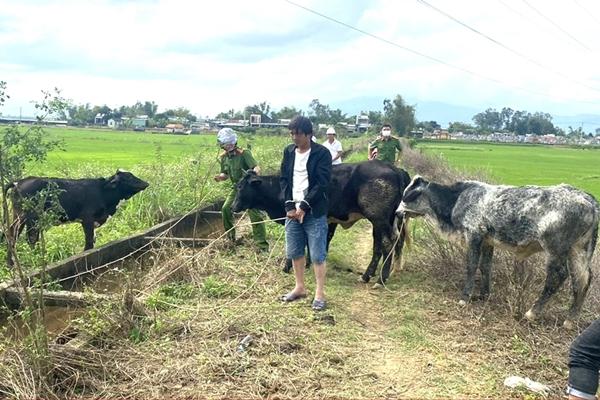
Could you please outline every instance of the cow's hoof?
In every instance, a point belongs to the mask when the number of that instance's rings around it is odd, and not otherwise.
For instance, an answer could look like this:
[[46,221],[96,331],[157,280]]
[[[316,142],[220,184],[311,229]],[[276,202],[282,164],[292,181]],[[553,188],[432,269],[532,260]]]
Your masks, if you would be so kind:
[[568,330],[573,330],[575,326],[573,321],[569,319],[566,319],[563,324],[563,327]]
[[362,283],[368,283],[370,279],[370,276],[366,275],[361,275],[358,279],[359,282]]
[[534,321],[536,319],[536,315],[534,311],[532,310],[530,310],[525,313],[525,318],[529,321]]
[[382,284],[378,282],[379,283],[375,283],[371,288],[375,290],[376,290],[380,289],[384,287],[384,285],[382,285]]
[[464,300],[462,299],[458,302],[459,306],[463,307],[467,305],[467,302]]
[[477,300],[484,302],[488,301],[489,299],[489,293],[481,293],[477,298]]

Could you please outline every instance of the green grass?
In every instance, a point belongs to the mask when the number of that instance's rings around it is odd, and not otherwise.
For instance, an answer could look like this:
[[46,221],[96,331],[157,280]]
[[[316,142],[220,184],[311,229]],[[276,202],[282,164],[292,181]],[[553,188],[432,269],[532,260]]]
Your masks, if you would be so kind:
[[577,148],[557,146],[474,143],[447,142],[419,142],[418,147],[432,154],[440,154],[454,166],[470,170],[484,170],[493,179],[499,183],[514,185],[552,185],[562,183],[567,183],[593,194],[596,198],[600,198],[600,148]]
[[[76,128],[45,128],[48,139],[61,139],[65,149],[50,152],[47,162],[29,165],[26,174],[75,178],[109,176],[119,168],[128,169],[151,184],[149,188],[120,205],[116,214],[102,227],[96,231],[97,246],[139,231],[165,219],[184,213],[202,205],[223,197],[229,184],[213,182],[212,178],[219,170],[218,156],[221,151],[216,144],[216,135],[212,133],[188,136]],[[520,185],[525,184],[547,185],[565,182],[590,192],[600,199],[600,150],[532,145],[514,145],[444,142],[419,142],[418,147],[430,153],[441,154],[454,166],[469,169],[484,169],[499,183]],[[289,136],[256,136],[240,133],[239,142],[242,147],[251,149],[265,175],[278,172],[283,148],[291,142]],[[53,262],[81,251],[83,235],[79,224],[70,224],[48,230],[47,260]],[[40,256],[38,251],[30,251],[25,243],[20,243],[19,252],[26,265],[38,265]],[[370,138],[342,138],[344,149],[366,144]],[[353,162],[366,160],[365,149],[353,153],[344,161]],[[0,269],[0,278],[7,277],[7,271]]]
[[[121,168],[131,168],[158,163],[169,163],[193,159],[199,154],[206,156],[210,155],[215,163],[221,151],[216,143],[216,138],[215,134],[199,135],[177,135],[155,134],[148,132],[124,132],[99,129],[53,128],[46,128],[48,139],[62,140],[64,144],[64,151],[55,151],[49,154],[47,162],[42,166],[33,166],[30,170],[31,174],[55,172],[62,172],[87,165],[109,166],[114,169]],[[247,140],[242,137],[239,142],[244,146],[255,140]],[[272,139],[267,137],[258,139],[261,144]],[[265,152],[258,150],[261,154]]]
[[[282,226],[268,224],[268,233],[273,255],[257,254],[251,246],[240,246],[234,252],[218,245],[194,251],[187,249],[165,254],[179,270],[156,288],[152,277],[164,272],[159,262],[137,279],[130,278],[140,293],[147,293],[145,304],[151,312],[134,318],[121,309],[122,301],[98,303],[76,322],[80,330],[111,346],[91,348],[119,363],[102,376],[103,388],[85,393],[119,396],[125,393],[194,395],[201,392],[210,397],[304,397],[513,398],[516,394],[501,385],[506,376],[526,371],[528,377],[552,384],[557,390],[564,382],[564,344],[569,334],[522,325],[505,308],[476,304],[462,309],[455,304],[459,291],[447,288],[458,283],[409,262],[427,239],[421,229],[411,228],[416,246],[407,250],[406,267],[392,276],[385,287],[376,291],[356,281],[371,257],[371,237],[367,221],[360,221],[350,230],[337,229],[328,258],[327,289],[329,309],[316,316],[310,308],[310,299],[282,305],[275,299],[293,287],[293,277],[280,272],[283,260]],[[99,245],[148,226],[158,220],[192,208],[223,195],[225,186],[209,180],[216,167],[215,135],[179,136],[64,129],[49,129],[48,136],[64,138],[67,152],[53,152],[45,165],[32,166],[30,173],[66,176],[106,176],[119,167],[128,168],[152,184],[148,189],[121,205],[113,218],[97,232]],[[448,143],[418,143],[427,151],[441,153],[453,164],[465,168],[487,168],[500,183],[550,184],[562,181],[584,187],[573,181],[584,168],[595,168],[599,151],[533,146],[514,146]],[[241,138],[242,146],[252,145],[253,153],[266,172],[276,172],[288,137]],[[77,223],[49,230],[49,252],[62,258],[81,250],[84,238]],[[236,351],[239,341],[250,333],[255,340],[243,354]],[[313,271],[305,277],[309,294],[315,292]],[[349,161],[365,160],[365,152],[354,153]],[[359,141],[342,139],[346,148]],[[550,177],[558,181],[544,182],[539,179]],[[600,190],[585,188],[600,197]],[[24,243],[19,254],[27,255]],[[93,364],[86,360],[83,371]],[[159,386],[165,392],[151,392]]]
[[[63,145],[61,150],[52,151],[45,162],[28,165],[24,175],[49,176],[69,178],[109,177],[119,168],[125,168],[151,184],[147,189],[121,204],[113,217],[96,231],[96,247],[111,241],[140,231],[166,219],[182,214],[224,197],[230,183],[215,183],[211,178],[219,172],[218,158],[222,151],[217,145],[215,132],[198,135],[172,135],[147,132],[127,132],[102,129],[62,128],[49,127],[44,129],[47,140],[60,140]],[[239,134],[238,142],[241,147],[251,149],[264,174],[274,174],[278,172],[284,147],[291,142],[289,136],[260,136]],[[52,228],[47,233],[46,262],[54,262],[77,253],[83,248],[83,233],[79,224],[74,223]],[[44,261],[38,248],[31,250],[22,239],[18,251],[24,264],[34,268]],[[10,275],[7,269],[0,267],[0,280],[6,279]],[[347,148],[360,139],[345,139]],[[4,259],[4,248],[0,245],[0,260]]]

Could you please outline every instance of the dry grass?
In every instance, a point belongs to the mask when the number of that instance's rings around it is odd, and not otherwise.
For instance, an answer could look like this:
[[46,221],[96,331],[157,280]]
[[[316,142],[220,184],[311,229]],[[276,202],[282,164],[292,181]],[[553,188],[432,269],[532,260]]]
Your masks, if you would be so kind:
[[401,161],[402,167],[408,171],[411,176],[420,175],[430,180],[443,184],[449,184],[461,180],[480,180],[489,182],[489,179],[483,171],[473,171],[459,170],[449,165],[447,161],[438,155],[425,154],[415,148],[411,148],[406,140],[402,140],[403,149]]
[[[332,243],[327,286],[330,308],[325,313],[314,313],[310,308],[310,299],[283,305],[276,299],[292,287],[292,276],[282,274],[283,253],[281,228],[269,228],[273,253],[258,253],[247,238],[234,247],[219,239],[203,249],[161,248],[145,255],[133,271],[118,273],[120,284],[113,301],[98,303],[86,309],[49,348],[47,375],[36,374],[26,342],[0,342],[0,389],[9,398],[87,398],[91,397],[172,398],[430,398],[537,398],[533,395],[503,387],[503,379],[510,375],[522,375],[549,385],[554,389],[550,397],[559,397],[566,381],[566,352],[577,331],[566,331],[560,327],[571,294],[567,286],[551,302],[540,320],[530,324],[521,317],[542,287],[541,260],[535,258],[518,265],[511,256],[502,252],[495,253],[491,299],[459,307],[458,300],[464,277],[464,247],[448,241],[426,224],[411,222],[414,246],[406,251],[404,269],[395,273],[383,290],[374,290],[356,281],[369,259],[371,237],[369,224],[362,221],[349,231],[338,231]],[[596,316],[600,294],[596,282],[587,301],[579,329]],[[426,176],[452,170],[429,159],[420,163],[420,173]],[[239,344],[248,334],[253,338],[249,346],[238,352]],[[308,273],[309,291],[314,292],[313,277]],[[594,264],[594,273],[599,268],[598,252]]]

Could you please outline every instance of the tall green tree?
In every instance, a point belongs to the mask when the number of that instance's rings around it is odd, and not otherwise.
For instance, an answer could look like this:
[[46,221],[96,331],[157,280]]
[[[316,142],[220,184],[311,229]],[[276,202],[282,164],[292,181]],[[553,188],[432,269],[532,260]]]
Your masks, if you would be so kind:
[[152,101],[145,101],[143,106],[144,114],[145,115],[146,115],[150,118],[154,117],[158,109],[158,105]]
[[478,128],[483,132],[488,133],[502,129],[503,121],[501,115],[502,114],[492,108],[489,108],[483,112],[477,114],[473,117],[473,121]]
[[500,115],[502,123],[502,128],[508,132],[509,128],[512,116],[514,114],[514,110],[508,107],[503,107],[500,113]]
[[309,112],[309,116],[314,124],[327,123],[329,122],[330,112],[329,106],[321,103],[318,99],[314,99],[310,102],[309,107],[310,111]]
[[509,127],[509,131],[513,132],[519,135],[524,135],[528,133],[528,122],[529,114],[525,111],[520,111],[518,110],[513,113]]
[[383,103],[384,109],[384,114],[386,122],[390,124],[400,136],[405,136],[416,126],[415,113],[415,106],[407,105],[401,95],[397,95],[393,100],[385,99]]
[[532,115],[528,115],[528,133],[537,135],[552,134],[556,134],[556,129],[552,122],[552,116],[547,113],[536,112]]
[[371,126],[370,130],[371,130],[375,132],[379,132],[381,129],[383,122],[383,113],[380,111],[369,111],[365,113],[364,114],[368,115],[369,121],[369,122]]

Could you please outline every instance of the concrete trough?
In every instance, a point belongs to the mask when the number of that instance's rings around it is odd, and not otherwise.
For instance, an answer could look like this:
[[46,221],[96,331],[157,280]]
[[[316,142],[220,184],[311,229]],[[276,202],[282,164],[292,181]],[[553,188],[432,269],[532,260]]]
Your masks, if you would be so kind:
[[[219,202],[158,224],[143,232],[110,242],[100,247],[91,249],[46,267],[46,281],[57,281],[66,290],[71,290],[79,283],[109,268],[121,267],[125,265],[126,260],[148,250],[152,247],[163,245],[167,243],[176,243],[195,247],[205,245],[209,235],[223,231],[222,219],[220,211],[223,202]],[[0,283],[0,299],[6,304],[14,307],[20,303],[20,293],[15,289],[16,281],[7,281]],[[41,272],[31,273],[27,278],[28,286],[40,278]],[[61,303],[54,298],[54,303]]]

